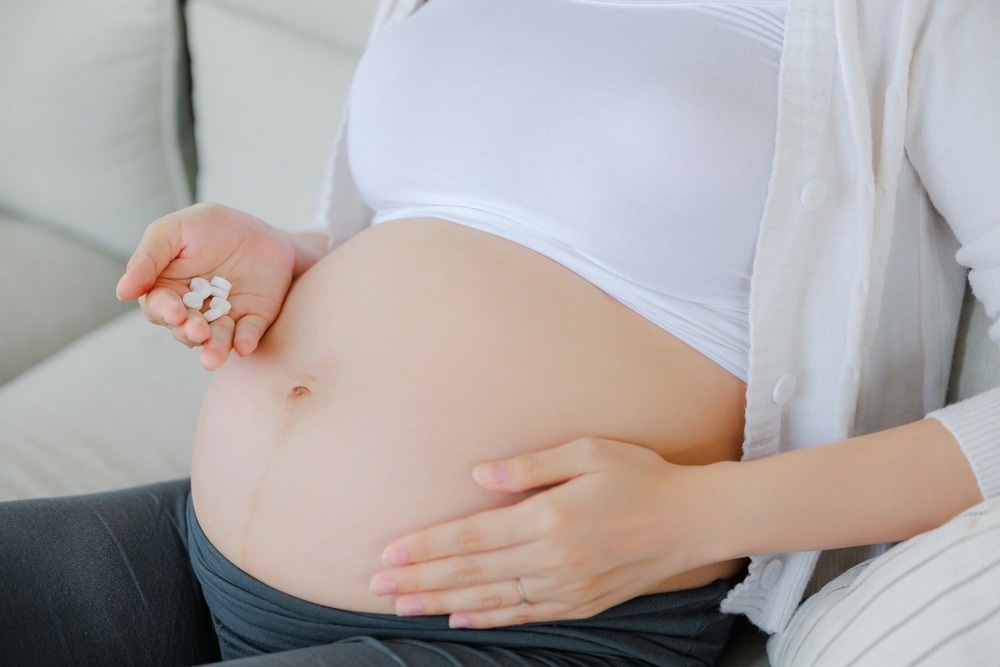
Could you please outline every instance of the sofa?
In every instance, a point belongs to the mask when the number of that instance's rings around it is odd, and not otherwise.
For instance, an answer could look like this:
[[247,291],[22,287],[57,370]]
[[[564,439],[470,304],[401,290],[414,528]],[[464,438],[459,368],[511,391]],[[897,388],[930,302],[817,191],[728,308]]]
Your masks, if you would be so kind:
[[[197,201],[216,201],[244,210],[287,230],[302,230],[312,226],[324,167],[338,128],[351,75],[366,42],[375,0],[5,0],[0,5],[0,282],[5,287],[0,295],[0,500],[91,492],[186,476],[200,398],[209,380],[194,352],[175,342],[164,330],[147,324],[135,303],[120,303],[114,296],[114,286],[148,222]],[[1000,384],[1000,358],[986,336],[987,319],[980,305],[967,298],[950,387],[951,400]],[[741,622],[722,665],[767,666],[762,634]]]

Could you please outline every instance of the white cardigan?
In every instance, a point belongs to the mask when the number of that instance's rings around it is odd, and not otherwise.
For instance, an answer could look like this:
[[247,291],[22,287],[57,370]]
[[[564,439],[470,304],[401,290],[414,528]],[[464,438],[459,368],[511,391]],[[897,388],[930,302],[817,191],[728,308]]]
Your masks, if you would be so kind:
[[[779,117],[772,177],[757,246],[751,290],[751,341],[744,455],[745,460],[823,444],[932,416],[952,431],[970,462],[985,498],[1000,495],[1000,389],[943,408],[967,266],[973,290],[995,322],[1000,310],[1000,3],[984,0],[789,0],[779,87]],[[724,611],[745,614],[764,631],[781,631],[800,601],[818,560],[819,552],[754,555],[748,574],[723,603]],[[331,232],[333,247],[367,226],[372,216],[351,181],[345,143],[338,139],[321,204],[321,224]],[[372,38],[415,11],[423,0],[382,0]],[[1000,324],[994,322],[989,335],[1000,342]]]

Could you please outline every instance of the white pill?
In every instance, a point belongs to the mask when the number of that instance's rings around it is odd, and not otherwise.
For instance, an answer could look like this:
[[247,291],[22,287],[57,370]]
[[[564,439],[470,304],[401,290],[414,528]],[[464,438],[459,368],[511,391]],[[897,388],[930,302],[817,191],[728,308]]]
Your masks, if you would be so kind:
[[231,305],[229,301],[222,297],[217,296],[212,298],[209,304],[210,309],[216,310],[214,309],[222,310],[224,314],[228,314],[231,309]]
[[212,291],[213,289],[211,285],[206,282],[200,285],[196,288],[192,290],[194,294],[196,294],[204,300],[211,296],[212,296]]
[[218,286],[211,286],[209,296],[222,298],[224,299],[228,298],[229,290],[223,288]]
[[228,292],[232,289],[232,284],[224,278],[220,276],[214,276],[211,281],[211,285],[222,288]]
[[189,287],[192,292],[198,292],[200,287],[207,286],[211,283],[204,278],[199,277],[195,277],[190,281]]
[[202,308],[204,299],[195,292],[189,292],[183,295],[182,300],[185,306],[192,309],[199,310]]
[[211,308],[205,312],[204,316],[208,322],[212,322],[226,314],[222,309],[216,308]]

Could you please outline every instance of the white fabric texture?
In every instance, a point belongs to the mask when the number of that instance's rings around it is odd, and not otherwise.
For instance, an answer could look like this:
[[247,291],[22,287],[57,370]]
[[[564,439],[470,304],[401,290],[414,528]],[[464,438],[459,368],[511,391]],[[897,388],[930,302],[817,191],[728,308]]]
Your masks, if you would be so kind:
[[722,5],[514,0],[438,0],[376,41],[359,63],[350,94],[349,145],[352,173],[366,204],[376,212],[374,223],[408,217],[438,217],[502,236],[555,260],[686,342],[745,381],[749,343],[748,301],[754,246],[766,195],[776,121],[777,78],[785,7],[781,4]]
[[[1000,281],[978,279],[993,275],[1000,263],[994,239],[1000,226],[1000,190],[990,185],[1000,179],[1000,129],[994,113],[1000,106],[1000,5],[969,0],[939,3],[928,0],[789,0],[779,84],[779,121],[774,164],[757,246],[751,286],[751,341],[745,455],[748,460],[822,444],[920,419],[943,406],[964,286],[965,267],[954,260],[959,247],[970,263],[977,296],[993,314],[1000,299]],[[799,602],[820,555],[816,552],[754,555],[748,576],[723,604],[726,611],[743,614],[771,633],[785,626]],[[1000,437],[1000,390],[934,413],[948,426],[974,468],[984,497],[1000,491],[1000,465],[995,454]],[[372,223],[372,215],[351,179],[349,152],[342,143],[332,158],[322,215],[335,245]],[[416,0],[385,0],[378,14],[376,34],[403,19],[422,4]]]
[[4,0],[0,5],[0,128],[0,206],[27,220],[44,221],[124,259],[131,254],[148,222],[192,202],[193,146],[178,3],[173,0],[96,0],[84,3],[67,0]]
[[845,572],[802,605],[785,631],[775,635],[768,641],[768,653],[773,667],[835,667],[932,666],[982,665],[995,664],[997,657],[997,624],[1000,616],[1000,498],[994,498],[968,510],[941,527],[900,544],[883,555]]

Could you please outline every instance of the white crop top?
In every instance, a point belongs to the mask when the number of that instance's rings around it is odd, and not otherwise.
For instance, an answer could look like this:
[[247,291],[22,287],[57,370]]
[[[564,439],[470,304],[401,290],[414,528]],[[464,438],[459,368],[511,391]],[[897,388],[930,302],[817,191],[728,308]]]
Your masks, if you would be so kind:
[[361,59],[351,88],[347,142],[352,174],[365,201],[375,213],[374,224],[404,217],[439,217],[504,237],[541,253],[562,264],[746,381],[749,339],[748,303],[753,255],[769,181],[776,129],[778,68],[782,47],[785,0],[690,2],[662,0],[431,0],[413,15],[381,35]]

